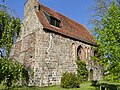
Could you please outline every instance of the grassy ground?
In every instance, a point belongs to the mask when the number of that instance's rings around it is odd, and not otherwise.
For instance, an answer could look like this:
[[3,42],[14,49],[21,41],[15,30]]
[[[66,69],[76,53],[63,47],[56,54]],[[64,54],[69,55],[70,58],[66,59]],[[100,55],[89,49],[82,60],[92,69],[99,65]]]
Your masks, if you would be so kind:
[[[80,86],[80,88],[66,89],[62,88],[59,86],[43,87],[45,88],[37,87],[29,87],[15,88],[10,90],[96,90],[96,88],[92,86],[89,86],[92,84],[89,82],[84,82],[86,83],[82,83]],[[5,87],[1,84],[0,86],[0,90],[4,90]],[[109,82],[101,81],[98,83],[107,83]],[[111,84],[119,85],[120,85],[120,83],[113,83]],[[110,84],[112,83],[108,83]],[[119,88],[118,90],[120,90]],[[99,89],[98,88],[98,90],[99,90]]]
[[[68,89],[64,89],[59,86],[54,86],[41,88],[39,87],[30,87],[16,88],[11,90],[95,90],[95,88],[89,85],[92,83],[88,82],[85,82],[87,83],[82,83],[80,86],[80,88]],[[3,90],[4,88],[4,86],[2,85],[0,85],[0,90]]]

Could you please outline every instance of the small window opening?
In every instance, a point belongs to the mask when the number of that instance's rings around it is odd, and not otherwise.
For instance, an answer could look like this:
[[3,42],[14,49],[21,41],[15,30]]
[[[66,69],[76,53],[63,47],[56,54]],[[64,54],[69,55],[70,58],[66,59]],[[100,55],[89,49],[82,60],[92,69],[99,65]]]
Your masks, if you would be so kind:
[[49,24],[54,26],[60,28],[60,23],[61,21],[51,16],[44,11],[43,12],[49,23]]
[[50,23],[50,15],[45,12],[44,10],[43,12],[49,23]]
[[55,18],[50,16],[50,24],[57,27],[60,27],[60,20],[59,20]]
[[30,56],[31,59],[33,56]]
[[99,58],[100,56],[100,55],[96,49],[94,52],[94,56]]

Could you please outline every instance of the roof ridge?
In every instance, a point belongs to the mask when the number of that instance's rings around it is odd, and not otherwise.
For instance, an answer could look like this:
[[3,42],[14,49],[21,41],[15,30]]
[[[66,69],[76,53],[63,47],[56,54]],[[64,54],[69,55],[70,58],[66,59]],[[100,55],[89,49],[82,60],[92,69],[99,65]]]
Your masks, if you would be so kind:
[[80,22],[77,22],[74,20],[58,12],[54,10],[53,10],[50,8],[40,3],[39,4],[51,10],[52,11],[53,11],[58,14],[63,16],[68,19],[82,26],[86,29],[84,25],[79,23]]

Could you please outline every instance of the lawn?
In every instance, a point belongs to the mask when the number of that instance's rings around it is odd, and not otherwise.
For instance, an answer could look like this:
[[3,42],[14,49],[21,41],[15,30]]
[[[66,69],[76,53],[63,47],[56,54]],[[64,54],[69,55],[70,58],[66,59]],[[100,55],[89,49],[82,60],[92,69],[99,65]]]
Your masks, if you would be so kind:
[[[89,85],[92,83],[88,82],[85,82],[87,83],[82,83],[80,86],[80,88],[68,89],[64,89],[59,86],[54,86],[41,88],[39,87],[30,87],[16,88],[11,90],[95,90],[95,88]],[[0,85],[0,90],[5,88],[4,87],[4,86]]]
[[[66,89],[62,88],[59,86],[53,86],[41,88],[42,87],[29,87],[15,88],[10,90],[96,90],[95,87],[91,86],[90,87],[91,83],[89,82],[84,82],[86,83],[82,83],[80,86],[80,88]],[[2,85],[0,85],[0,90],[4,90],[4,86]],[[108,83],[108,82],[103,81],[99,81],[99,83]],[[120,85],[120,83],[109,83],[110,84]],[[119,88],[118,90],[120,90]]]

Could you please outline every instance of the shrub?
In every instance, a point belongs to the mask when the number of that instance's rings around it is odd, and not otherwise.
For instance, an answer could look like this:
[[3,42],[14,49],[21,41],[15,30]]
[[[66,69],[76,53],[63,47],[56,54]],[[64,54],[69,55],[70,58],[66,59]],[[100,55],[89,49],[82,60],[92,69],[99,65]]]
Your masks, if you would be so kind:
[[6,89],[8,89],[15,86],[18,86],[19,83],[17,82],[22,82],[20,81],[24,79],[24,80],[27,84],[28,79],[29,79],[28,75],[28,71],[24,68],[24,66],[20,64],[20,63],[9,58],[3,57],[4,58],[0,58],[0,84],[3,82],[6,87]]
[[76,61],[77,65],[77,75],[81,83],[87,81],[88,79],[88,70],[87,70],[85,62],[84,62],[78,58],[77,63]]
[[76,74],[72,73],[65,72],[62,76],[61,81],[61,87],[66,88],[79,88],[80,86],[79,87],[80,83]]
[[99,88],[101,89],[99,90],[120,90],[120,84],[118,84],[112,83],[114,84],[110,83],[100,83],[96,86]]
[[92,80],[91,82],[91,86],[97,86],[98,81],[96,80]]

